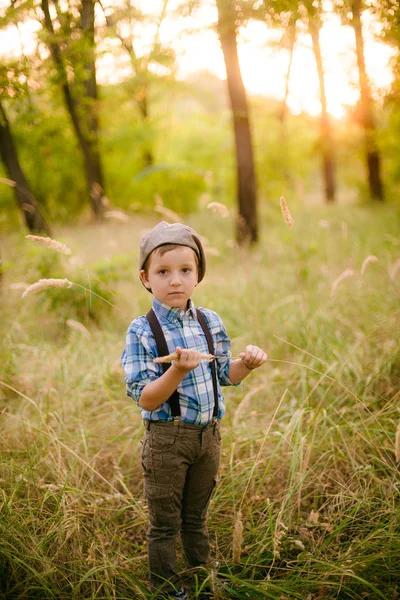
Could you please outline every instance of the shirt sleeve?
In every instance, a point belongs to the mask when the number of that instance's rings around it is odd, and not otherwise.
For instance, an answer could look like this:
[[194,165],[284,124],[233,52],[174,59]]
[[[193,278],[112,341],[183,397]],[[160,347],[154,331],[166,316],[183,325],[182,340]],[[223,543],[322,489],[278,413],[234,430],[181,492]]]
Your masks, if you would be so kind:
[[149,342],[149,332],[145,330],[141,317],[133,321],[128,329],[126,337],[126,344],[121,359],[121,363],[125,373],[126,391],[127,395],[131,397],[138,402],[145,386],[156,379],[160,376],[159,365],[155,363],[153,359],[156,355],[155,349]]
[[232,358],[230,349],[231,345],[230,339],[227,333],[224,325],[218,314],[212,311],[201,309],[205,315],[213,338],[215,354],[218,358],[215,360],[217,376],[221,386],[234,386],[239,385],[232,383],[228,375]]

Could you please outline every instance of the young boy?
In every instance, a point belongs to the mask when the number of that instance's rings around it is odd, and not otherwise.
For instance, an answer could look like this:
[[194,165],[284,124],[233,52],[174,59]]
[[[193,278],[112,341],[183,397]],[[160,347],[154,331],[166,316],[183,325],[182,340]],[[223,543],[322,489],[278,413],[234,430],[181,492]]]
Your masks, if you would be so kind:
[[[254,369],[265,363],[267,356],[259,347],[248,345],[235,361],[231,359],[229,338],[221,320],[215,312],[204,308],[196,309],[191,298],[194,289],[205,275],[206,263],[203,246],[197,233],[187,225],[162,222],[142,237],[140,244],[140,278],[143,284],[154,296],[152,308],[147,315],[136,318],[128,329],[122,364],[126,374],[127,394],[137,401],[144,419],[145,431],[142,455],[145,494],[149,508],[148,555],[151,589],[161,597],[187,600],[188,596],[181,584],[176,565],[176,538],[180,531],[185,558],[190,568],[210,563],[209,537],[206,526],[206,511],[214,488],[219,465],[221,448],[220,419],[224,416],[225,405],[220,386],[238,384]],[[155,363],[154,358],[175,352],[171,365]],[[210,362],[202,357],[205,353],[217,357]]]

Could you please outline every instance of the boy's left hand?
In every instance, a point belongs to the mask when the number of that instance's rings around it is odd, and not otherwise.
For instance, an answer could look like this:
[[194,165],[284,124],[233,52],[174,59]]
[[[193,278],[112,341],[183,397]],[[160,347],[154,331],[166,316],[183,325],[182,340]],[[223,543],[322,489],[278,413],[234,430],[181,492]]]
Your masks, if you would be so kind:
[[239,353],[240,358],[246,367],[250,370],[256,369],[264,364],[267,360],[267,354],[263,350],[256,346],[247,345],[244,352]]

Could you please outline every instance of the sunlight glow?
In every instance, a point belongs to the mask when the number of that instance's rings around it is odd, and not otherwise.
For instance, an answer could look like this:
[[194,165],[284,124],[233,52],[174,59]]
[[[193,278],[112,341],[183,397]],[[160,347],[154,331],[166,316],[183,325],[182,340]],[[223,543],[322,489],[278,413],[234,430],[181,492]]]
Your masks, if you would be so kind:
[[[177,55],[177,77],[183,79],[199,70],[208,70],[222,79],[227,78],[222,52],[216,31],[217,11],[214,3],[205,1],[191,17],[177,16],[175,10],[180,4],[179,0],[169,0],[168,12],[160,28],[160,38],[163,43],[173,47]],[[241,32],[239,38],[239,57],[245,86],[250,93],[283,99],[285,91],[285,80],[289,58],[289,50],[278,47],[282,32],[269,29],[262,22],[250,22]],[[325,81],[329,112],[337,118],[344,116],[346,105],[354,105],[358,98],[358,75],[354,44],[354,33],[351,27],[341,25],[339,17],[332,13],[328,13],[321,32],[321,44],[326,77]],[[295,46],[289,87],[288,106],[293,113],[305,111],[315,116],[320,113],[319,86],[310,37],[300,32]],[[392,49],[375,39],[377,24],[367,12],[364,16],[364,33],[367,68],[374,92],[378,93],[390,85],[392,78],[389,61],[393,53]],[[99,45],[98,74],[99,82],[112,84],[131,76],[130,61],[119,52],[119,41],[108,38]],[[0,32],[0,54],[12,56],[33,52],[37,42],[36,35],[39,25],[34,21],[28,21],[19,25],[20,33],[12,26]],[[137,23],[134,28],[135,48],[139,55],[147,52],[153,43],[156,25]],[[151,15],[160,14],[162,0],[139,0],[134,4],[145,13]],[[100,25],[104,20],[104,13],[98,8],[97,19]],[[115,0],[106,0],[102,3],[105,8],[115,5]],[[0,0],[0,8],[5,7],[5,0]]]

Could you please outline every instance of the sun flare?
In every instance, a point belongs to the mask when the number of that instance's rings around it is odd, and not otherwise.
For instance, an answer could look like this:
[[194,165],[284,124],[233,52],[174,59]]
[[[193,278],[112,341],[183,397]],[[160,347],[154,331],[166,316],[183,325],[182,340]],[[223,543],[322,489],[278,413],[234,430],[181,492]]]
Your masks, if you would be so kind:
[[[204,2],[191,17],[177,17],[174,11],[178,4],[176,0],[170,0],[169,9],[160,29],[160,38],[162,42],[173,47],[177,55],[177,75],[183,79],[199,70],[209,70],[221,79],[226,79],[224,60],[216,31],[217,11],[213,3]],[[284,99],[289,56],[288,50],[279,47],[282,31],[268,29],[264,23],[251,21],[242,29],[238,38],[239,58],[245,87],[251,93],[279,99]],[[347,106],[356,104],[358,97],[358,76],[354,44],[354,33],[351,27],[342,25],[339,17],[330,10],[327,2],[327,13],[320,37],[325,71],[325,81],[329,112],[336,118],[343,117]],[[304,111],[315,116],[320,114],[319,85],[310,37],[301,31],[296,40],[289,83],[288,106],[293,113],[298,114]],[[389,64],[393,49],[376,40],[377,24],[367,10],[363,18],[367,68],[374,91],[388,88],[393,79]],[[118,42],[113,38],[99,43],[98,79],[101,84],[114,83],[131,76],[129,61],[124,59],[117,51]],[[19,25],[19,32],[12,26],[0,31],[0,54],[11,56],[33,52],[37,41],[38,22],[28,21]],[[134,32],[135,48],[139,55],[151,46],[154,34],[154,27],[140,25]],[[140,0],[136,4],[147,14],[160,14],[162,0]],[[105,0],[103,8],[115,6],[115,1]],[[97,10],[99,25],[104,19],[104,12]],[[0,8],[5,7],[5,0],[0,0]]]

